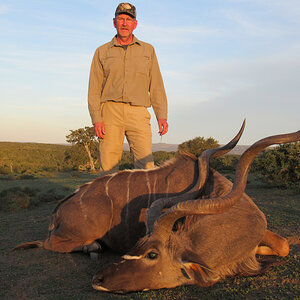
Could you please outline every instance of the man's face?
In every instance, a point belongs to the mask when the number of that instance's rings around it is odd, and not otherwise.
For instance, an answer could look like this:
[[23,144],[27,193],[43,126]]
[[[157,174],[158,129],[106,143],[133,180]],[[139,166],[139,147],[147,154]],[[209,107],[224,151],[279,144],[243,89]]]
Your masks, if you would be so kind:
[[133,31],[137,26],[137,20],[126,14],[120,14],[113,19],[114,27],[116,28],[118,36],[121,37],[129,37],[131,36]]

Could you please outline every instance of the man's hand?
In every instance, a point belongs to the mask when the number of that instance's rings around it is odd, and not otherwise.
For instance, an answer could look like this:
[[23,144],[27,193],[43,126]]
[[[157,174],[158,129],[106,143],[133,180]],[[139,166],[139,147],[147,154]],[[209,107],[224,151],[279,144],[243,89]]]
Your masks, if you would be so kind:
[[158,119],[159,133],[161,136],[167,133],[168,131],[168,124],[166,119]]
[[94,124],[94,129],[96,136],[102,139],[104,138],[105,132],[105,126],[104,122],[98,122]]

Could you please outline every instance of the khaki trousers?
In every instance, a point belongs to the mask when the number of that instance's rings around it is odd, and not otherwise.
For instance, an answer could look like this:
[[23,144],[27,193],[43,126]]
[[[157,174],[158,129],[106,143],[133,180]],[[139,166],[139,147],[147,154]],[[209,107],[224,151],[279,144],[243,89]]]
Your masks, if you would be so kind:
[[152,154],[152,137],[150,121],[151,116],[146,107],[140,106],[133,106],[127,103],[109,101],[102,104],[101,112],[103,121],[105,125],[105,132],[104,139],[100,139],[100,162],[103,173],[112,173],[119,170],[119,163],[122,158],[124,137],[125,135],[129,144],[131,153],[133,154],[134,164],[134,168],[139,169],[147,169],[154,168],[154,164]]

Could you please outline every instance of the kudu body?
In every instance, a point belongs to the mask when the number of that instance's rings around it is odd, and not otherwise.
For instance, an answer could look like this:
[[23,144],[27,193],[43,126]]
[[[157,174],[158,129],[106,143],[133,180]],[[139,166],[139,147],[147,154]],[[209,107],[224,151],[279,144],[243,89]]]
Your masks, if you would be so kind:
[[[194,190],[182,195],[158,200],[153,203],[147,214],[147,224],[148,232],[124,258],[121,262],[109,266],[93,277],[93,286],[96,290],[125,293],[131,291],[165,288],[169,288],[185,284],[197,284],[201,286],[208,286],[227,276],[240,275],[254,275],[262,272],[262,268],[256,258],[256,254],[286,256],[289,252],[289,245],[285,239],[267,230],[267,224],[265,216],[244,192],[251,162],[259,152],[270,145],[300,141],[300,131],[294,133],[269,137],[261,140],[254,144],[242,155],[237,167],[235,180],[233,184],[216,171],[210,170],[204,183],[200,183],[199,178],[196,185],[200,190],[197,195]],[[160,212],[164,207],[171,207],[164,213]],[[205,156],[210,150],[200,155]]]
[[117,252],[125,253],[132,248],[139,239],[145,235],[146,229],[144,212],[156,200],[161,198],[168,199],[192,191],[198,195],[199,191],[194,186],[204,184],[207,178],[209,158],[219,156],[228,152],[236,145],[242,134],[244,127],[245,121],[238,134],[227,145],[210,151],[198,159],[192,155],[182,154],[160,167],[150,170],[127,170],[98,178],[91,182],[83,185],[73,194],[61,201],[54,210],[51,216],[50,221],[48,238],[44,241],[37,241],[20,244],[14,249],[25,249],[38,247],[57,252],[69,252],[83,250],[94,251],[100,246],[94,241],[99,240],[106,244],[109,248]]

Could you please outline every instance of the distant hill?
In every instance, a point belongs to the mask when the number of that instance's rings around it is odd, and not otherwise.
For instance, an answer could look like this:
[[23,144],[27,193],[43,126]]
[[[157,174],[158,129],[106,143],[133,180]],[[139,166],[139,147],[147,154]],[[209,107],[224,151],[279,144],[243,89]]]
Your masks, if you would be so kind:
[[[72,145],[68,143],[66,143],[48,144],[44,143],[37,143],[31,142],[33,143],[12,142],[4,142],[0,141],[0,145],[2,149],[5,145],[11,145],[14,149],[16,146],[23,147],[34,147],[43,149],[51,147],[55,148],[55,145],[60,146],[65,146],[69,147]],[[152,148],[152,152],[161,151],[172,152],[172,151],[176,152],[179,144],[157,143],[153,143]],[[233,150],[227,154],[240,155],[246,150],[250,147],[247,145],[237,145]],[[124,151],[129,151],[129,145],[125,142],[123,147]]]
[[[165,152],[177,151],[178,145],[178,144],[157,143],[156,143],[153,143],[152,147],[152,151],[154,152],[159,151],[167,151]],[[241,155],[245,150],[249,148],[249,146],[247,145],[237,145],[234,149],[229,152],[228,154],[235,155]],[[129,145],[126,143],[124,143],[124,151],[129,151]]]

